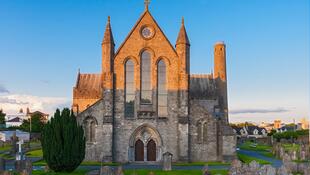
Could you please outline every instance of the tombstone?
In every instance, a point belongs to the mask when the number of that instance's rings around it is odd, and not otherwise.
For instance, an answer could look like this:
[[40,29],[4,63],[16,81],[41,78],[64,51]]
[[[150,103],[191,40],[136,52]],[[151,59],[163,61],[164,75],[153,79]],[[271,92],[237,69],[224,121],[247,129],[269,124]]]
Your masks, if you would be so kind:
[[16,135],[16,130],[13,134],[13,136],[11,138],[11,142],[12,146],[10,154],[13,155],[15,155],[18,150],[16,143],[17,143],[18,139],[18,137]]
[[257,172],[260,167],[260,164],[254,160],[250,162],[249,167],[250,171],[253,172]]
[[22,172],[24,168],[24,161],[22,160],[16,160],[15,163],[15,171],[18,172]]
[[277,171],[277,175],[289,175],[289,173],[285,166],[283,164]]
[[263,165],[259,170],[259,174],[262,175],[276,175],[276,169],[270,165]]
[[231,164],[231,168],[229,170],[229,174],[232,175],[237,175],[241,174],[242,162],[240,160],[236,159],[234,159]]
[[16,160],[24,160],[24,157],[22,151],[22,144],[24,144],[23,140],[21,138],[21,140],[17,142],[18,148],[18,153],[16,153]]
[[117,171],[116,169],[115,175],[124,175],[124,174],[122,166],[118,166]]
[[285,156],[285,151],[283,147],[281,145],[280,147],[279,154],[279,158],[283,158],[284,154]]
[[28,174],[30,173],[25,169],[19,174],[22,175],[30,175],[32,174]]
[[167,152],[163,154],[163,171],[171,171],[172,169],[172,157],[173,155],[169,152]]
[[26,171],[27,175],[31,175],[33,169],[31,160],[27,160],[23,161],[24,163],[24,171]]
[[300,153],[300,159],[302,160],[306,160],[306,153],[303,149]]
[[304,174],[302,175],[310,175],[310,166],[307,166],[303,171]]
[[202,170],[202,175],[211,175],[211,173],[209,171],[208,165],[205,165]]
[[293,150],[291,153],[291,158],[292,160],[296,160],[297,158],[297,154],[296,150]]
[[0,158],[0,169],[1,173],[3,171],[5,171],[5,164],[6,166],[5,158],[4,160],[1,156]]
[[47,173],[51,170],[50,169],[48,165],[47,164],[44,168],[44,172]]
[[102,166],[100,170],[100,175],[113,175],[114,174],[110,167],[106,166]]

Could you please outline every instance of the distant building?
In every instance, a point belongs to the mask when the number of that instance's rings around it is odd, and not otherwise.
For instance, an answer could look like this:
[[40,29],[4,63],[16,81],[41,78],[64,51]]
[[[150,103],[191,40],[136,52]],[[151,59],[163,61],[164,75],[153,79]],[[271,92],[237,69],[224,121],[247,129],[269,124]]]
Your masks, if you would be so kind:
[[30,112],[29,108],[28,107],[25,113],[22,108],[21,108],[18,113],[7,114],[5,117],[6,123],[6,127],[16,126],[20,126],[22,124],[23,120],[29,120],[30,118],[31,117],[35,115],[40,115],[41,117],[41,121],[45,122],[45,123],[47,122],[49,118],[49,114],[44,113],[40,111],[38,111]]
[[301,121],[301,129],[309,129],[309,120],[308,120],[305,118],[304,117]]
[[25,141],[29,141],[30,135],[28,132],[25,132],[18,130],[14,131],[0,131],[0,140],[4,142],[9,141],[10,141],[12,136],[13,136],[14,132],[16,132],[16,136],[20,139],[21,139]]
[[9,127],[19,127],[21,124],[22,126],[23,120],[24,119],[17,117],[14,118],[7,121],[6,120],[6,125],[7,129]]
[[281,120],[274,120],[274,124],[273,128],[276,129],[277,129],[281,128],[282,124],[281,125]]
[[240,138],[262,138],[267,137],[267,133],[268,134],[266,129],[258,126],[242,126],[244,127],[233,126],[233,130],[239,139]]
[[272,129],[274,129],[274,125],[275,124],[271,123],[262,122],[259,126],[259,127],[264,128],[265,128],[268,133],[271,132]]

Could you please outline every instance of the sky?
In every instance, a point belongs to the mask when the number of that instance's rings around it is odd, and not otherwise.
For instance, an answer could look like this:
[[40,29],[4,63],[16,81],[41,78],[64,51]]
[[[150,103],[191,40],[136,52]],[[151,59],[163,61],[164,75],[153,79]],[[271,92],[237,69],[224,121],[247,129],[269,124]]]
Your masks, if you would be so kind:
[[[213,66],[213,46],[218,41],[225,41],[227,50],[227,67],[230,122],[252,121],[257,123],[263,122],[271,122],[275,119],[280,119],[284,122],[298,121],[304,117],[309,118],[309,9],[310,4],[308,0],[171,0],[152,0],[149,7],[150,11],[170,41],[174,46],[181,23],[182,16],[184,16],[186,29],[191,43],[191,73],[210,73]],[[111,15],[111,22],[116,48],[121,44],[144,10],[144,0],[0,0],[0,107],[7,113],[15,113],[21,108],[28,107],[32,110],[40,110],[52,114],[56,107],[71,107],[72,89],[75,84],[79,67],[82,73],[96,73],[101,71],[101,44],[108,15]]]

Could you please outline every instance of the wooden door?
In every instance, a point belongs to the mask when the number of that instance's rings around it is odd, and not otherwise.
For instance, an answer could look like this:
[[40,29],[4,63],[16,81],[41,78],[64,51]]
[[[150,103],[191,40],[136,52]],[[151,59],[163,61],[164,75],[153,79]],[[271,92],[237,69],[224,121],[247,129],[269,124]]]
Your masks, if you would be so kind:
[[143,143],[140,139],[136,141],[135,146],[135,161],[144,161],[144,145]]
[[151,139],[148,143],[147,146],[147,161],[156,161],[156,145],[155,141]]

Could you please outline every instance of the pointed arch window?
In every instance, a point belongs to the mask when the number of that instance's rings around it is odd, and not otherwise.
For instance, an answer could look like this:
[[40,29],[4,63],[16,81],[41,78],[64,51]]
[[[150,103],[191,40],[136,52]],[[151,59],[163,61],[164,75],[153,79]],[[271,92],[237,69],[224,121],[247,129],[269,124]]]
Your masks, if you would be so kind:
[[166,65],[164,61],[162,60],[161,59],[158,63],[157,72],[157,86],[158,94],[157,98],[158,98],[157,102],[158,108],[157,106],[158,112],[158,116],[161,117],[167,117],[168,113],[168,107],[167,102],[168,104],[167,95],[168,95],[167,90],[167,83],[166,79],[167,79],[166,69]]
[[143,51],[141,55],[141,104],[151,104],[152,102],[152,96],[151,79],[151,55],[149,51]]
[[95,136],[97,122],[95,121],[97,120],[92,117],[89,117],[84,120],[84,129],[86,140],[86,142],[91,143],[91,142],[95,142],[97,140],[95,138],[96,134]]
[[134,113],[135,95],[135,90],[134,73],[134,64],[132,60],[128,60],[125,65],[125,117],[131,118],[134,117]]

